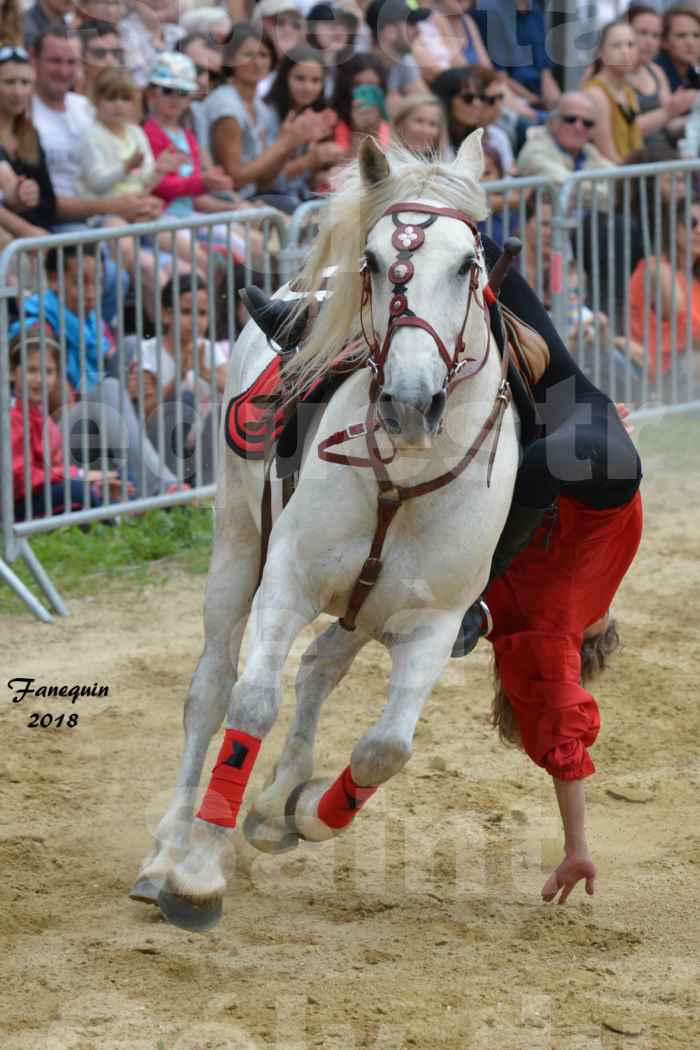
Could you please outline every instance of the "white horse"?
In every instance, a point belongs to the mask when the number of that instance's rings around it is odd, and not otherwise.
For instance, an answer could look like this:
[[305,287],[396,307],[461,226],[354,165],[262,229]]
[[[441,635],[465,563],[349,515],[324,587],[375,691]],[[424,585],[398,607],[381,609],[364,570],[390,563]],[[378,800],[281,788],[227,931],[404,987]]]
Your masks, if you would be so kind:
[[[293,361],[291,375],[298,388],[322,373],[363,322],[386,355],[380,368],[375,363],[379,452],[397,454],[387,468],[393,485],[422,484],[453,470],[449,484],[401,504],[388,529],[381,556],[383,568],[351,631],[335,622],[305,652],[298,677],[296,714],[280,758],[245,822],[244,835],[261,850],[292,849],[301,837],[320,842],[344,828],[368,795],[406,765],[420,712],[449,657],[464,612],[486,587],[492,556],[510,506],[518,458],[518,419],[506,402],[500,432],[482,433],[503,389],[501,361],[491,339],[483,299],[487,276],[474,222],[486,216],[480,131],[467,138],[453,164],[428,163],[397,150],[386,155],[368,139],[331,206],[301,281],[313,293],[332,262],[337,267],[332,295],[324,302],[306,345]],[[274,525],[258,591],[263,463],[244,461],[222,447],[214,545],[205,601],[205,647],[191,683],[184,714],[185,750],[175,795],[155,834],[155,850],[142,866],[132,898],[159,903],[168,920],[190,929],[205,929],[219,921],[225,887],[222,863],[232,836],[231,826],[259,743],[274,726],[282,700],[281,673],[297,634],[323,612],[342,617],[369,550],[377,523],[377,480],[368,467],[322,463],[317,452],[321,440],[366,417],[372,374],[364,367],[349,377],[323,409],[307,441],[296,492]],[[354,746],[348,767],[336,781],[312,780],[314,741],[321,705],[370,638],[383,642],[392,658],[389,699],[379,719]],[[235,754],[220,758],[216,769],[235,768],[233,818],[218,822],[212,800],[230,791],[219,775],[212,781],[204,814],[193,819],[195,799],[208,746],[227,712]],[[247,388],[274,356],[261,332],[249,323],[232,354],[226,400]],[[250,631],[246,669],[237,677],[240,646],[248,619]],[[362,437],[335,447],[355,456],[368,453]],[[492,484],[487,484],[488,459],[497,440]],[[466,451],[480,442],[480,450],[461,471]],[[371,278],[359,270],[363,256]],[[393,326],[400,312],[405,324]]]

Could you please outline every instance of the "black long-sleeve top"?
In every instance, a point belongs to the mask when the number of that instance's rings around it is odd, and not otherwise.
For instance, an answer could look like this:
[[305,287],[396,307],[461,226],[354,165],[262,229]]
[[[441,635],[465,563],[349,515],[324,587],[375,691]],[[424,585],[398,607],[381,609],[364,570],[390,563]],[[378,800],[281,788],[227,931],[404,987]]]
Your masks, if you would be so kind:
[[56,215],[57,209],[55,192],[51,180],[43,149],[39,145],[39,161],[36,165],[28,163],[17,157],[12,157],[0,146],[0,160],[8,162],[17,175],[24,176],[37,182],[39,189],[39,202],[35,207],[27,210],[10,209],[27,222],[38,227],[49,229],[56,223]]

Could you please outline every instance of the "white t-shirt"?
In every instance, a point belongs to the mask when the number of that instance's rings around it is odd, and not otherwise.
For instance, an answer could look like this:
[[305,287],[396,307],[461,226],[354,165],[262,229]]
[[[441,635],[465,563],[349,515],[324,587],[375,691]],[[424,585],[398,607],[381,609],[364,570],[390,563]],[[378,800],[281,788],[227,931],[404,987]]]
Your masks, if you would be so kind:
[[[204,340],[205,352],[204,356],[207,369],[211,369],[213,359],[213,367],[217,368],[228,361],[229,353],[229,342],[218,342],[213,345],[210,341]],[[141,343],[143,371],[158,375],[157,337]],[[175,378],[176,371],[174,359],[161,341],[161,387],[167,387]],[[182,382],[181,390],[194,392],[195,384],[194,370],[190,370]],[[207,398],[211,393],[210,382],[199,377],[199,389],[200,397]]]
[[87,98],[70,91],[65,97],[65,110],[58,111],[47,106],[38,96],[34,95],[32,107],[32,118],[46,156],[50,176],[56,196],[81,197],[79,152],[82,140],[94,121],[94,108]]

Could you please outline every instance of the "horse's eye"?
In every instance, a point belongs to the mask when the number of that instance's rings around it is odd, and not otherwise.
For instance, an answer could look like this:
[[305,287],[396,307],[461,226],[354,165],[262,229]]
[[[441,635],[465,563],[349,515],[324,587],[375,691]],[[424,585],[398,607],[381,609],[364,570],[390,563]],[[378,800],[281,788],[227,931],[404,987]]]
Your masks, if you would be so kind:
[[376,274],[379,272],[379,267],[377,259],[373,252],[367,251],[365,254],[365,260],[367,268],[371,274]]
[[469,273],[471,269],[475,264],[476,260],[475,256],[470,254],[466,256],[463,262],[458,271],[458,276],[465,276]]

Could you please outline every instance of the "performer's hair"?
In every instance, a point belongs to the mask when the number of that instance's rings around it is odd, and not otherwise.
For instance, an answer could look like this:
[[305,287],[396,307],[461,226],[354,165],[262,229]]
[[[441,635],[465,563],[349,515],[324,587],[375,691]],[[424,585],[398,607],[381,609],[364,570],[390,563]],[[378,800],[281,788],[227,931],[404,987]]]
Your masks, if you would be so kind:
[[581,680],[584,685],[593,678],[604,671],[613,652],[619,647],[620,639],[615,619],[611,617],[605,630],[584,639],[581,648]]
[[[611,617],[605,629],[583,640],[581,648],[581,682],[584,686],[592,679],[604,671],[613,652],[619,647],[620,639],[615,619]],[[497,668],[494,663],[494,680],[495,690],[491,708],[491,724],[497,731],[501,742],[507,745],[523,748],[518,723],[511,703],[503,688]]]

